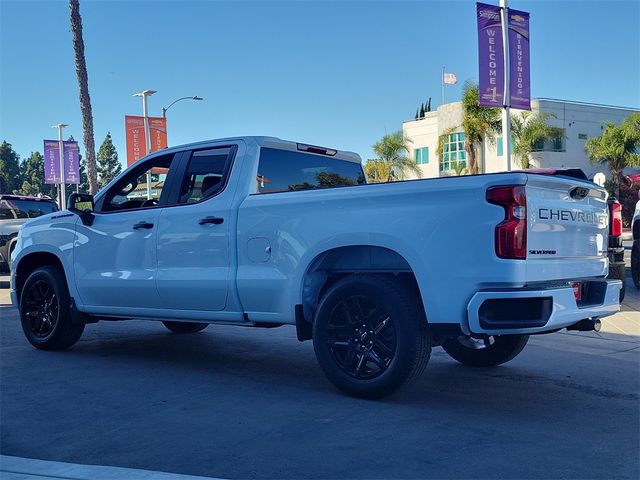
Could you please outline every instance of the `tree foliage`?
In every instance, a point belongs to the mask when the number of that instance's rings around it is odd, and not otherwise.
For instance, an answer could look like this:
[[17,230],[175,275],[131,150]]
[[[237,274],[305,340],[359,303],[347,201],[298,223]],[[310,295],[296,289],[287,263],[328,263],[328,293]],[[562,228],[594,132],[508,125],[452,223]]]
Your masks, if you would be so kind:
[[113,144],[111,135],[108,132],[99,149],[97,157],[97,171],[99,176],[98,181],[101,189],[121,172],[121,165],[118,159],[118,155],[115,147]]
[[640,167],[640,113],[634,111],[619,127],[610,122],[604,122],[605,128],[601,136],[590,138],[585,145],[585,149],[590,159],[593,164],[607,164],[611,174],[611,178],[614,184],[616,195],[619,195],[620,186],[623,180],[623,170],[628,167]]
[[25,195],[36,195],[40,194],[55,198],[57,197],[57,188],[55,185],[45,184],[44,165],[44,159],[41,153],[36,151],[31,153],[29,157],[24,160],[20,166],[20,174],[21,188],[14,193]]
[[11,144],[5,141],[0,144],[0,193],[13,193],[13,191],[21,187],[19,160],[19,156],[13,149]]
[[404,136],[402,131],[398,131],[391,134],[387,134],[372,147],[377,158],[373,160],[384,164],[384,168],[380,168],[378,172],[386,174],[386,178],[379,181],[389,181],[402,180],[406,178],[407,172],[413,173],[418,177],[422,176],[420,168],[408,155],[410,149],[408,144],[412,142]]
[[390,166],[384,162],[379,160],[371,159],[367,161],[364,167],[365,172],[367,179],[369,183],[377,183],[386,182],[390,175]]
[[465,134],[465,151],[467,152],[468,164],[468,169],[470,174],[477,174],[479,171],[477,160],[477,153],[487,139],[491,144],[495,143],[496,134],[500,131],[501,127],[500,120],[500,110],[496,108],[485,107],[479,106],[479,89],[477,85],[471,81],[466,81],[463,87],[462,96],[462,100],[463,118],[461,126]]
[[523,169],[529,168],[531,161],[530,156],[534,147],[537,143],[555,138],[564,134],[561,128],[551,126],[547,123],[549,119],[555,118],[555,115],[545,112],[531,112],[525,111],[518,114],[511,115],[511,135],[514,145],[512,154],[518,161]]

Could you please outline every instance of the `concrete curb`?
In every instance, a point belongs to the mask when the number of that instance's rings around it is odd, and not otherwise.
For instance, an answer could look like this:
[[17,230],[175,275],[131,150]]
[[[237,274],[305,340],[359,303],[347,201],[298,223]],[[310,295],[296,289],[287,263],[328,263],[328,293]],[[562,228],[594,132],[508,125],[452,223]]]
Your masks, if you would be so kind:
[[194,476],[154,471],[95,465],[87,465],[48,461],[10,456],[0,455],[0,477],[4,480],[49,480],[53,479],[64,480],[222,480],[209,477]]

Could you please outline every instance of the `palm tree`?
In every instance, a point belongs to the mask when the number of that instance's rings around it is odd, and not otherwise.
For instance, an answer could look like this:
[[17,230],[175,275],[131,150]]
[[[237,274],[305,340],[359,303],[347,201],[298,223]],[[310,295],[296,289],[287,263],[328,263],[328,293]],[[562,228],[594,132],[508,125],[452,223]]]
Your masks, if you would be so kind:
[[371,159],[367,161],[364,167],[365,173],[369,182],[374,183],[386,182],[389,177],[390,173],[390,169],[388,165],[380,160],[375,160]]
[[628,167],[640,167],[640,113],[634,111],[619,127],[610,122],[604,122],[605,129],[600,137],[593,137],[586,142],[585,149],[592,163],[597,164],[607,163],[613,180],[616,196],[619,196],[619,188],[623,175],[623,170]]
[[377,157],[374,161],[382,162],[385,166],[387,176],[386,181],[402,180],[406,177],[407,170],[419,177],[423,176],[418,164],[407,156],[410,150],[408,144],[412,142],[404,136],[402,130],[386,135],[372,147]]
[[93,130],[93,121],[91,104],[88,86],[88,78],[85,58],[84,53],[84,46],[82,28],[82,20],[80,15],[79,0],[69,0],[70,16],[71,28],[73,36],[73,43],[75,54],[76,71],[79,85],[80,95],[80,106],[82,115],[83,127],[83,136],[85,151],[90,194],[95,194],[98,190],[94,135]]
[[513,155],[520,163],[522,168],[525,169],[530,167],[530,155],[535,145],[536,144],[545,140],[550,140],[559,136],[564,135],[562,129],[557,127],[553,127],[547,124],[548,119],[555,118],[555,115],[545,112],[525,112],[518,114],[511,115],[511,136],[514,144]]
[[437,152],[438,158],[442,159],[444,146],[451,134],[462,129],[465,135],[464,148],[467,154],[467,171],[470,175],[479,173],[477,158],[477,153],[481,148],[486,140],[495,143],[496,134],[501,130],[500,115],[499,109],[479,106],[479,93],[478,86],[471,81],[466,81],[463,87],[462,99],[463,119],[461,125],[448,128],[439,136]]
[[477,174],[479,169],[476,158],[477,152],[488,139],[492,145],[495,141],[496,133],[500,131],[500,110],[496,108],[484,107],[479,106],[479,90],[477,85],[471,81],[466,81],[463,87],[462,98],[463,118],[461,126],[465,134],[465,149],[468,159],[468,169],[470,174]]
[[467,169],[465,162],[461,161],[451,161],[451,169],[455,172],[457,176],[459,176],[465,173]]

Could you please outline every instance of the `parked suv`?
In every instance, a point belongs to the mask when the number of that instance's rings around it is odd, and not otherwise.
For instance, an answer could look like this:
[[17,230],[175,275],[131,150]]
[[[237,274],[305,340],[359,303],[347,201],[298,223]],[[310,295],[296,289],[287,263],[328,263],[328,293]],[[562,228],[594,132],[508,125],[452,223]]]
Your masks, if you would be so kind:
[[34,197],[2,194],[0,197],[0,270],[5,271],[9,271],[10,256],[15,246],[18,232],[23,223],[32,218],[38,217],[42,215],[58,211],[57,204],[47,197]]

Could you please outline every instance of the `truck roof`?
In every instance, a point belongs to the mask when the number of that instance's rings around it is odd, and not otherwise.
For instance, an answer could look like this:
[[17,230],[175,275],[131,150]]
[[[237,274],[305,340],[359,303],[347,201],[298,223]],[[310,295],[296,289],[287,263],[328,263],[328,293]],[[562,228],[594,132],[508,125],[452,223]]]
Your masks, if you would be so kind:
[[195,142],[171,147],[161,152],[168,152],[202,146],[215,142],[235,141],[242,140],[250,143],[254,143],[261,147],[295,151],[303,151],[307,153],[328,156],[339,159],[357,163],[361,163],[361,158],[356,152],[346,151],[304,143],[285,140],[276,137],[268,136],[238,136],[236,137],[229,137]]

